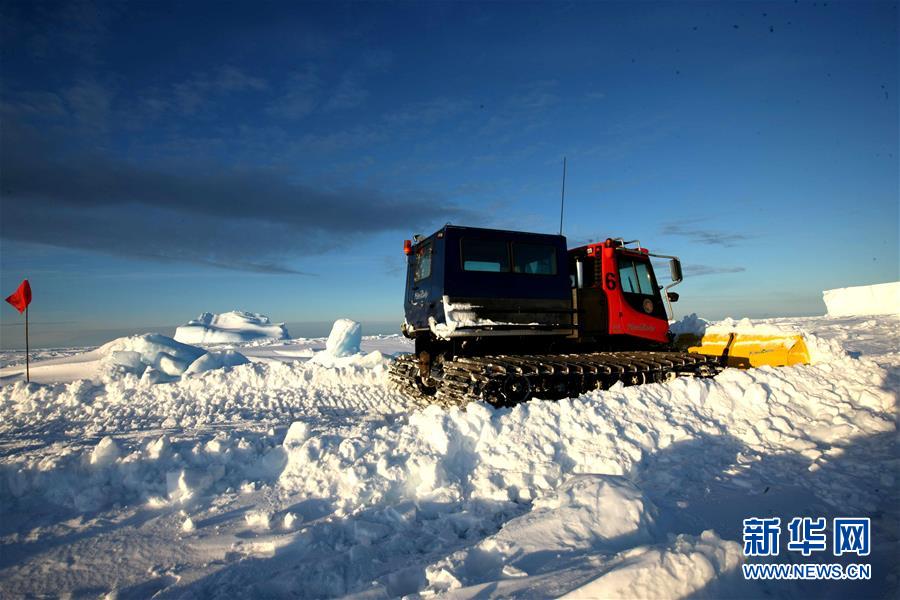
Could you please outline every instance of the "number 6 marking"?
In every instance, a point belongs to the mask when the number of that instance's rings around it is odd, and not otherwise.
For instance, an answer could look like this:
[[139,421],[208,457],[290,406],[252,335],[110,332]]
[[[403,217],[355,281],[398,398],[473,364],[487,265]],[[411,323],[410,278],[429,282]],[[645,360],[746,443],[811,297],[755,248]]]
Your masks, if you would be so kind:
[[605,280],[605,285],[608,290],[615,290],[617,285],[616,278],[614,273],[607,273]]

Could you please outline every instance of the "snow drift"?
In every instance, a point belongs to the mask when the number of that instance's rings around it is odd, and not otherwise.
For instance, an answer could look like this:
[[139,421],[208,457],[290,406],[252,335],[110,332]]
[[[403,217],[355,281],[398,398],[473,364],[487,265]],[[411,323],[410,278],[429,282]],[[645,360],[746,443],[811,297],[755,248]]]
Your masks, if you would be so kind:
[[236,310],[221,314],[203,313],[198,318],[178,327],[174,337],[176,341],[192,344],[205,344],[238,343],[264,339],[290,339],[287,329],[283,323],[273,324],[267,316],[257,313],[252,313]]
[[823,299],[827,308],[827,315],[833,317],[863,315],[900,314],[900,281],[882,284],[841,288],[823,291]]

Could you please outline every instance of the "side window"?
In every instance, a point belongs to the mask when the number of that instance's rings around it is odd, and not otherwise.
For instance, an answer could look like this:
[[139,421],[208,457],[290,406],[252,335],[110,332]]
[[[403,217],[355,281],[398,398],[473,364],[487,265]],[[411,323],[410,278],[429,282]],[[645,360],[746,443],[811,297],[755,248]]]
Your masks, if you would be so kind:
[[416,252],[415,260],[414,281],[418,282],[429,277],[431,273],[432,261],[432,245],[429,241],[419,246]]
[[510,272],[510,266],[508,245],[506,241],[490,240],[464,239],[461,244],[462,260],[462,266],[465,271],[498,272]]
[[553,246],[536,244],[518,243],[513,243],[514,268],[514,272],[519,273],[549,275],[555,275],[557,272],[557,263],[556,250]]
[[623,292],[652,296],[655,295],[650,272],[647,263],[619,256],[618,260],[620,283]]
[[637,280],[641,295],[654,295],[654,292],[649,270],[646,263],[640,262],[635,262],[635,268],[637,276]]
[[618,262],[620,285],[623,292],[628,293],[640,293],[639,281],[635,270],[633,261],[620,256]]

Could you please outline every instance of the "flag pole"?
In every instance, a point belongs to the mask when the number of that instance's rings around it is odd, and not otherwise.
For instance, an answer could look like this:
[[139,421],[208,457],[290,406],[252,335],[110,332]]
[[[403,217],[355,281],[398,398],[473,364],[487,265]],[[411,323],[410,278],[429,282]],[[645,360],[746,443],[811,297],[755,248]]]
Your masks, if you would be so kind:
[[25,315],[25,329],[26,351],[26,381],[30,383],[30,371],[29,356],[30,352],[29,347],[29,339],[28,316],[28,307],[26,304]]

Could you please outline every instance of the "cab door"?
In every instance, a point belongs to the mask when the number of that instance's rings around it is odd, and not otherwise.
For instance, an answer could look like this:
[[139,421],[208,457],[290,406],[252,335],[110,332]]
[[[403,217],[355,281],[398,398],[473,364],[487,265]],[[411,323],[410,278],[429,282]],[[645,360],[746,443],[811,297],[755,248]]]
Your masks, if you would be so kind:
[[416,329],[428,328],[428,319],[431,315],[439,295],[435,298],[434,283],[437,278],[435,272],[435,241],[432,237],[414,245],[407,261],[407,278],[406,293],[404,302],[406,321]]
[[602,283],[609,305],[609,334],[614,335],[626,335],[661,343],[668,343],[668,320],[665,307],[662,301],[649,256],[640,252],[633,252],[613,247],[604,247],[602,253]]
[[595,338],[608,335],[608,311],[606,295],[602,287],[602,270],[600,257],[583,253],[576,259],[582,263],[582,278],[581,287],[578,287],[576,277],[576,260],[573,256],[570,262],[570,271],[572,275],[580,337]]

